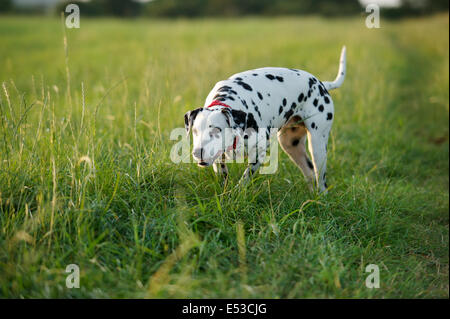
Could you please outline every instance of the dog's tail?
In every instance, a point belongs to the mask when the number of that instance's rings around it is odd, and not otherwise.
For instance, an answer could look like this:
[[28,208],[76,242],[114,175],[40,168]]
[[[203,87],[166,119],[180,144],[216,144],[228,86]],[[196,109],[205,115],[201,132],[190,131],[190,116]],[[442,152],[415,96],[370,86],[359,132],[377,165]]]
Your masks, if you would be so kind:
[[346,48],[347,47],[343,46],[340,57],[340,61],[338,74],[336,78],[333,82],[326,82],[328,81],[323,82],[324,85],[327,90],[332,90],[340,87],[344,81],[346,73]]

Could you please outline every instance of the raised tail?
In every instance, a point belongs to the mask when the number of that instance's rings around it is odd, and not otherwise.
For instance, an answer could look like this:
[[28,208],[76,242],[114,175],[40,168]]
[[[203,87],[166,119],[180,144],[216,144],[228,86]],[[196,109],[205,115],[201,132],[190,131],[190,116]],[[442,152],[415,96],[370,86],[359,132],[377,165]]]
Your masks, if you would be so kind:
[[334,81],[330,82],[327,81],[323,82],[324,85],[327,90],[332,90],[340,87],[344,81],[346,73],[346,48],[344,45],[341,52],[340,59],[339,70],[336,78]]

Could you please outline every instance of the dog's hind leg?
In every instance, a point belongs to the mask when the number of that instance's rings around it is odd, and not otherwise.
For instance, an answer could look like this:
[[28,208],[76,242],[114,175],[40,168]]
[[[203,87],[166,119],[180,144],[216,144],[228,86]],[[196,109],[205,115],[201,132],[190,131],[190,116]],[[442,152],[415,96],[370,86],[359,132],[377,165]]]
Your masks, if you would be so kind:
[[308,182],[310,189],[313,189],[314,179],[314,167],[307,154],[305,145],[306,139],[306,130],[301,122],[301,118],[295,115],[278,133],[278,140],[282,149],[286,152],[289,157],[300,169]]
[[329,128],[319,133],[314,131],[308,131],[308,141],[309,151],[312,157],[312,161],[314,165],[314,171],[316,183],[320,192],[327,192],[326,177],[327,151],[327,145],[329,134]]

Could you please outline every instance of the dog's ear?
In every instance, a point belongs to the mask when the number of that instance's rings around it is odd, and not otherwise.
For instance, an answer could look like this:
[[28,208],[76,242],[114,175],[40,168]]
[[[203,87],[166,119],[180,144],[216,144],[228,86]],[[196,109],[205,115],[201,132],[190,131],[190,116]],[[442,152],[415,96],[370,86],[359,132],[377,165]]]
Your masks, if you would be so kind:
[[223,108],[221,111],[222,114],[224,114],[226,120],[229,127],[232,127],[232,119],[230,110],[227,108]]
[[243,111],[239,110],[231,110],[231,114],[234,122],[235,124],[236,125],[245,130],[247,118],[247,113]]
[[245,129],[247,116],[247,113],[243,111],[225,108],[221,110],[225,115],[228,123],[230,127],[235,128],[239,127],[243,129]]
[[204,109],[201,107],[194,110],[190,111],[186,112],[184,116],[185,127],[187,134],[189,133],[193,123],[199,112],[200,112]]

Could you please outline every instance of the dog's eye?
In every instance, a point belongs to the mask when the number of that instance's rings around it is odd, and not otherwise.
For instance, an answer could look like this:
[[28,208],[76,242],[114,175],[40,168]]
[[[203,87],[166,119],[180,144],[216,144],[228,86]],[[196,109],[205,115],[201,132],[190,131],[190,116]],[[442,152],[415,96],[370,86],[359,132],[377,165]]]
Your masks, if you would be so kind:
[[210,136],[213,137],[218,138],[220,133],[221,133],[221,128],[215,127],[216,128],[212,128],[210,132]]
[[221,128],[217,127],[215,127],[211,129],[209,133],[209,135],[212,139],[213,137],[215,138],[219,138],[219,135],[221,132],[222,131]]

